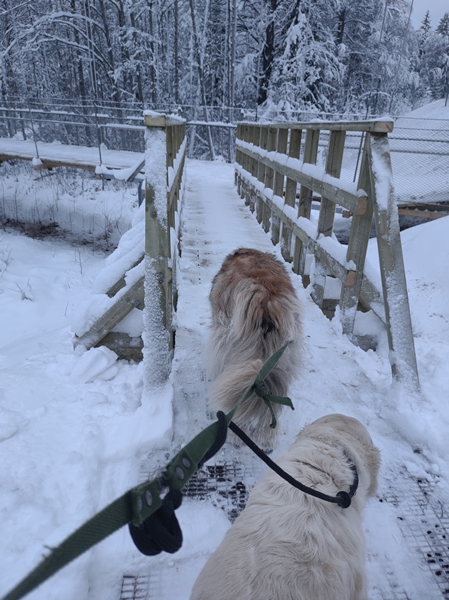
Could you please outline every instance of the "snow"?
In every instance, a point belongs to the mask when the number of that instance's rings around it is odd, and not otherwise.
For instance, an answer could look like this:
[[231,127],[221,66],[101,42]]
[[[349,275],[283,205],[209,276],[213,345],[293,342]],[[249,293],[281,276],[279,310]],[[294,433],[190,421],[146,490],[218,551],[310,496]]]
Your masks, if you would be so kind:
[[[174,449],[193,435],[192,429],[173,428],[174,377],[152,392],[141,365],[116,360],[114,353],[103,348],[73,348],[73,323],[77,309],[105,290],[123,264],[130,268],[141,240],[142,213],[135,206],[127,212],[128,228],[134,218],[135,231],[130,228],[117,252],[110,257],[88,247],[76,248],[59,239],[33,240],[6,229],[0,233],[0,513],[2,540],[0,551],[0,596],[7,592],[38,563],[49,545],[54,547],[82,523],[138,482],[142,462],[155,447]],[[370,597],[375,600],[389,596],[391,584],[414,598],[437,599],[429,569],[423,567],[417,552],[405,543],[398,522],[409,506],[397,482],[404,472],[435,482],[442,501],[447,503],[449,479],[447,431],[449,427],[449,379],[446,372],[449,361],[449,280],[447,276],[449,217],[401,233],[422,394],[414,395],[397,383],[392,383],[386,334],[377,318],[362,314],[357,325],[360,332],[379,335],[378,350],[365,352],[344,337],[338,318],[328,321],[310,298],[297,275],[290,275],[304,308],[305,366],[290,395],[297,409],[281,421],[280,451],[287,446],[303,425],[326,413],[341,412],[359,418],[367,427],[383,455],[379,499],[397,485],[398,504],[373,499],[366,511],[364,523],[367,538]],[[233,188],[233,168],[221,162],[187,161],[186,203],[183,209],[182,255],[178,268],[179,296],[174,374],[193,357],[202,364],[209,317],[208,295],[211,281],[227,253],[242,245],[280,254]],[[223,512],[208,502],[185,499],[178,513],[184,536],[183,548],[176,554],[145,558],[135,549],[125,527],[61,571],[28,596],[32,600],[118,599],[123,574],[153,574],[161,587],[160,600],[186,600],[197,574],[230,525]],[[204,384],[198,372],[189,373],[190,381],[179,384],[201,396]],[[377,272],[375,240],[370,241],[367,268]],[[109,191],[110,202],[118,201],[122,191]],[[153,342],[149,336],[144,340],[149,348]],[[181,345],[191,337],[196,343]]]
[[[84,165],[97,166],[100,162],[100,155],[98,147],[92,147],[72,146],[55,142],[51,143],[37,142],[37,146],[39,157],[36,156],[36,144],[30,140],[19,140],[8,138],[0,138],[0,154],[4,154],[7,156],[19,156],[31,161],[36,166],[40,165],[43,160],[60,161],[78,165]],[[121,169],[134,166],[141,156],[141,154],[135,152],[110,150],[102,145],[101,150],[101,160],[103,167],[107,167],[110,169]],[[98,172],[106,172],[100,168]]]

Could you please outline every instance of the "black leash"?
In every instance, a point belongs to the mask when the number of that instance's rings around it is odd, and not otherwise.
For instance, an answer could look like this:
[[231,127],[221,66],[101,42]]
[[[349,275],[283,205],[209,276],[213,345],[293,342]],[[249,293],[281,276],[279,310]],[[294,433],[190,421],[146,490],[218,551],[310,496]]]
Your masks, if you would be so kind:
[[251,440],[243,430],[231,421],[228,426],[230,430],[234,432],[257,456],[275,472],[294,487],[305,493],[325,501],[338,504],[342,508],[348,508],[351,504],[351,500],[358,488],[358,474],[355,466],[351,460],[350,467],[354,474],[354,481],[350,488],[349,493],[344,491],[339,491],[336,496],[330,496],[306,486],[295,479],[285,471],[276,463],[268,457],[264,451]]

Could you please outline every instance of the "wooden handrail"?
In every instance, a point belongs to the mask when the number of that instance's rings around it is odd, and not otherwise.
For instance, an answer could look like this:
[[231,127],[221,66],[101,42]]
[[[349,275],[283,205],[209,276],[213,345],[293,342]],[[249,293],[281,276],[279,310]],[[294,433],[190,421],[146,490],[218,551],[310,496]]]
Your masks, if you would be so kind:
[[[284,259],[293,262],[293,271],[303,276],[306,274],[306,254],[313,254],[315,259],[312,297],[323,308],[324,285],[327,276],[337,277],[342,283],[339,305],[343,332],[355,340],[354,325],[358,303],[370,309],[386,323],[393,375],[417,389],[419,384],[397,214],[397,207],[393,195],[393,181],[388,140],[388,135],[393,129],[393,120],[379,120],[352,122],[334,122],[314,121],[306,123],[239,123],[237,129],[235,174],[238,191],[266,231],[271,230],[273,244],[281,242]],[[360,164],[357,183],[343,182],[340,177],[347,132],[360,132],[363,136],[360,145]],[[374,215],[376,225],[382,285],[381,291],[365,274],[365,257]],[[332,235],[336,204],[345,208],[353,215],[348,245],[342,246]],[[326,168],[316,166],[321,132],[328,132]],[[321,196],[318,225],[310,221],[313,192]],[[303,129],[306,133],[302,158],[299,159]],[[297,183],[301,187],[297,197]],[[401,301],[396,301],[399,293]]]

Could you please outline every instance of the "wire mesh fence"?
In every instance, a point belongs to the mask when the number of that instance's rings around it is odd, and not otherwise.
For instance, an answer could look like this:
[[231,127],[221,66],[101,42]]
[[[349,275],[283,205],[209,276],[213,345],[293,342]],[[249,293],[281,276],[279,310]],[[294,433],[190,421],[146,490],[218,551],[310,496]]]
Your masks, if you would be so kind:
[[[0,137],[35,141],[37,145],[41,142],[56,143],[131,151],[143,154],[145,148],[142,105],[120,105],[109,102],[89,102],[75,103],[54,100],[44,103],[14,100],[0,103]],[[389,136],[397,204],[406,205],[424,203],[449,203],[449,120],[402,117],[396,117],[393,131]],[[229,162],[233,162],[235,157],[235,139],[236,123],[240,120],[254,121],[258,119],[256,112],[242,108],[216,107],[197,107],[184,105],[177,107],[162,107],[163,112],[176,112],[187,119],[187,153],[190,158],[205,159],[220,157]],[[362,133],[348,132],[342,166],[341,179],[348,181],[357,181],[363,144]],[[344,115],[308,113],[297,114],[298,120],[305,121],[315,118],[354,120],[361,120],[361,115]],[[322,132],[320,138],[318,163],[324,167],[328,141],[328,132]],[[282,115],[271,115],[273,121],[285,120]]]

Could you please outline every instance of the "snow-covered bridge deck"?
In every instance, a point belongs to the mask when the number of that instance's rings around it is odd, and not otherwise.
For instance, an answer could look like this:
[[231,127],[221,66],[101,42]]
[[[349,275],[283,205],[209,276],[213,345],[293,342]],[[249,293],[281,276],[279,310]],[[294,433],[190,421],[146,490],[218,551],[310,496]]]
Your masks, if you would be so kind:
[[[355,416],[365,423],[382,452],[383,464],[378,494],[368,506],[365,519],[368,553],[369,590],[371,600],[438,600],[449,597],[449,548],[445,536],[449,534],[449,513],[438,488],[438,478],[425,471],[427,463],[397,431],[397,424],[391,416],[400,402],[401,391],[391,391],[388,357],[356,348],[342,333],[337,321],[329,322],[310,298],[299,277],[292,274],[293,283],[304,306],[305,346],[305,368],[290,393],[296,410],[292,413],[286,409],[281,420],[281,442],[273,457],[290,444],[302,425],[326,413],[339,412]],[[278,252],[237,194],[233,184],[233,168],[226,164],[190,161],[187,167],[187,196],[183,211],[182,254],[179,265],[179,297],[173,377],[175,385],[173,442],[178,448],[210,422],[208,407],[204,352],[209,315],[208,297],[211,281],[226,255],[239,246],[248,246],[271,252]],[[249,490],[264,470],[264,466],[246,449],[236,449],[227,445],[191,482],[185,490],[186,497],[179,513],[184,535],[184,548],[176,555],[155,557],[146,567],[126,572],[122,586],[122,598],[187,599],[196,575],[209,554],[219,543],[226,528],[225,514],[231,522],[244,506]],[[154,470],[157,456],[153,454],[142,464],[142,478]],[[410,475],[417,460],[423,468],[415,471],[420,477]]]
[[[143,155],[140,153],[103,148],[99,149],[94,147],[80,146],[56,143],[47,143],[39,142],[36,150],[36,144],[30,140],[19,140],[7,138],[0,138],[0,162],[10,160],[19,160],[32,161],[35,168],[69,167],[85,169],[100,172],[105,169],[125,169],[137,167],[143,159]],[[98,168],[101,163],[102,167]]]

